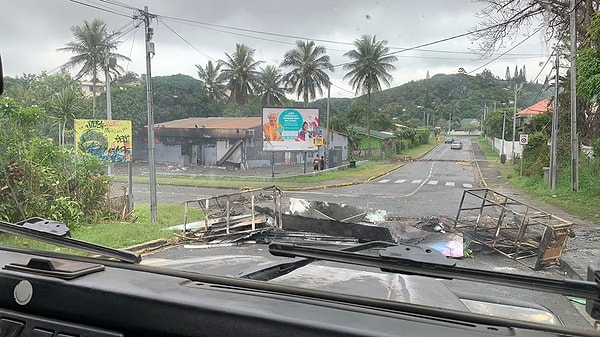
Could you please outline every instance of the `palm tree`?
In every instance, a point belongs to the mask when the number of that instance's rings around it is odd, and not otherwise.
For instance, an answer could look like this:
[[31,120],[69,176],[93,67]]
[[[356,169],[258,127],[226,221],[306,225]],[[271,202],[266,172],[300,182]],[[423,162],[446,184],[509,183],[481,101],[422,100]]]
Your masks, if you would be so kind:
[[305,42],[300,40],[296,42],[296,48],[288,51],[284,54],[284,58],[280,65],[283,67],[292,67],[291,71],[285,75],[283,79],[290,92],[296,93],[298,98],[303,95],[304,106],[308,106],[308,100],[316,98],[316,92],[323,95],[323,86],[328,87],[330,83],[329,76],[325,73],[325,69],[333,72],[334,68],[330,61],[330,57],[325,55],[326,51],[325,47],[315,45],[314,41]]
[[283,75],[278,67],[271,65],[269,65],[264,68],[261,68],[261,72],[259,78],[259,84],[257,92],[257,97],[260,105],[267,106],[274,106],[272,105],[280,106],[287,101],[285,94],[285,90],[282,86]]
[[67,122],[72,121],[77,118],[82,109],[82,105],[83,100],[81,94],[76,92],[70,88],[66,88],[51,99],[51,109],[50,113],[53,118],[57,119],[59,127],[59,145],[64,147],[65,141],[65,131]]
[[255,49],[252,49],[243,44],[236,44],[236,52],[232,55],[226,54],[227,60],[219,60],[219,64],[225,66],[221,72],[227,83],[226,89],[230,91],[229,97],[240,105],[246,104],[254,92],[258,76],[256,69],[263,61],[254,61]]
[[220,73],[221,63],[213,64],[212,61],[208,61],[207,65],[204,68],[200,65],[196,65],[198,71],[198,75],[200,79],[203,83],[203,85],[208,94],[209,98],[219,101],[225,97],[224,88],[225,88],[224,81],[222,74]]
[[92,76],[93,104],[93,114],[95,110],[95,95],[96,91],[95,87],[98,80],[98,72],[102,72],[108,66],[110,74],[111,73],[117,76],[124,70],[116,62],[112,63],[107,61],[113,58],[117,60],[130,61],[128,57],[116,53],[117,46],[120,42],[116,40],[121,32],[108,33],[106,24],[101,20],[96,19],[90,23],[85,19],[83,26],[74,26],[70,28],[76,40],[66,44],[66,46],[57,50],[70,52],[74,54],[63,67],[72,68],[81,67],[74,79],[78,80],[87,75]]
[[368,156],[370,157],[371,153],[370,130],[370,121],[371,97],[372,93],[377,92],[381,90],[381,81],[389,87],[393,78],[388,72],[396,69],[391,63],[397,61],[396,57],[389,54],[389,49],[386,40],[376,41],[376,36],[364,35],[361,38],[354,41],[355,49],[343,54],[353,60],[342,67],[350,72],[344,75],[344,79],[349,79],[352,86],[355,90],[357,95],[361,92],[367,94],[367,132]]

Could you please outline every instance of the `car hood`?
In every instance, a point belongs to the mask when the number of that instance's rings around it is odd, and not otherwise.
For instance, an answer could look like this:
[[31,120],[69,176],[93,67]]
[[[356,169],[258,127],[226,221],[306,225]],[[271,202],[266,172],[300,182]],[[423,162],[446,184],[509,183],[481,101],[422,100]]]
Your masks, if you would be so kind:
[[[439,308],[475,313],[539,323],[561,325],[560,319],[547,309],[536,303],[453,291],[439,279],[421,276],[387,273],[361,267],[342,265],[325,262],[315,262],[266,282],[321,291],[415,304]],[[246,271],[259,269],[282,259],[277,257],[269,258],[263,256],[243,255],[215,255],[211,256],[192,257],[174,260],[145,260],[142,264],[221,276],[238,277]]]

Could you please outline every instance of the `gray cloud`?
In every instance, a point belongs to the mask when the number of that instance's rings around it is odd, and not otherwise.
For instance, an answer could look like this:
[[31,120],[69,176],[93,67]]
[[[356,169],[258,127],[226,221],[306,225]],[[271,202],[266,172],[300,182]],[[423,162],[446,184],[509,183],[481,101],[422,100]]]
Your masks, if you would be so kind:
[[[319,40],[318,44],[325,45],[334,65],[349,61],[341,55],[352,48],[351,43],[363,34],[374,34],[380,39],[387,40],[390,47],[397,48],[412,47],[465,33],[477,23],[475,15],[479,5],[469,0],[429,0],[420,2],[401,0],[327,0],[279,1],[264,0],[244,1],[232,0],[208,1],[186,0],[121,0],[113,2],[137,8],[148,6],[150,12],[160,15],[161,20],[151,20],[155,32],[156,54],[152,62],[153,75],[187,74],[196,77],[196,64],[204,65],[209,60],[217,60],[234,51],[236,43],[244,43],[256,50],[256,58],[268,64],[278,64],[285,52],[294,47],[295,37]],[[90,6],[66,0],[20,0],[3,3],[0,24],[0,47],[6,75],[10,76],[56,70],[70,58],[71,54],[55,51],[74,39],[70,28],[87,20],[102,19],[113,29],[133,27],[133,20],[123,16],[89,7],[102,7],[129,16],[134,15],[134,11],[98,0],[77,0]],[[478,60],[478,55],[468,54],[475,47],[467,37],[425,47],[421,50],[399,53],[393,85],[424,78],[427,73],[455,73],[460,66],[471,72],[491,60]],[[549,52],[535,37],[510,53],[535,54],[540,56],[518,58],[509,55],[484,67],[503,78],[507,66],[513,71],[516,66],[527,65],[528,77],[533,77],[541,69],[537,64],[547,59]],[[138,73],[146,73],[142,24],[136,33],[124,35],[119,52],[130,57],[133,61],[122,66]],[[333,89],[332,96],[351,96],[347,82],[342,80],[344,71],[339,67],[332,75],[333,83],[346,90]],[[238,31],[220,27],[203,25],[199,22],[245,29],[249,31]],[[171,18],[190,20],[198,23],[182,22]],[[261,34],[257,32],[279,34],[284,36]]]

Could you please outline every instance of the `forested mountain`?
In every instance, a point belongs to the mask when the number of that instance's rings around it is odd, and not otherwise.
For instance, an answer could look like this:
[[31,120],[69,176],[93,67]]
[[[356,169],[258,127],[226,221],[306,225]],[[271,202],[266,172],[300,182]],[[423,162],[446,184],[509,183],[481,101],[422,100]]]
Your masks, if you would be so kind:
[[[395,120],[400,123],[416,126],[430,125],[447,122],[450,117],[454,121],[466,118],[481,119],[486,104],[489,111],[493,111],[494,103],[498,111],[509,107],[513,112],[515,97],[515,82],[498,79],[485,72],[474,76],[463,74],[455,74],[449,75],[441,74],[435,75],[430,78],[411,82],[376,93],[372,98],[373,110]],[[518,90],[516,99],[518,111],[544,99],[552,97],[555,89],[542,84],[525,82],[517,85]],[[351,99],[343,99],[331,98],[330,103],[330,112],[333,117],[350,112],[353,107],[367,100],[364,96]],[[313,106],[319,107],[322,112],[326,110],[327,99],[322,99],[314,102]]]
[[[465,118],[481,119],[485,104],[491,112],[495,102],[498,112],[504,108],[512,110],[515,96],[515,82],[501,80],[485,72],[474,76],[463,74],[439,74],[423,80],[414,81],[372,94],[372,121],[374,130],[392,130],[397,123],[415,127],[429,126],[433,125],[447,127],[449,117],[454,124]],[[158,76],[153,78],[153,106],[155,123],[191,117],[238,116],[261,116],[261,106],[255,99],[240,107],[234,103],[210,98],[200,80],[187,75],[178,74],[169,76]],[[147,109],[145,76],[119,79],[112,85],[111,96],[112,119],[132,119],[135,132],[143,129],[147,122]],[[7,95],[43,107],[50,96],[39,92],[38,87],[50,87],[52,92],[58,92],[67,86],[77,87],[76,82],[63,73],[53,75],[27,76],[15,79],[7,78]],[[351,125],[364,125],[367,106],[365,97],[330,98],[330,127],[343,132]],[[541,84],[525,82],[517,95],[517,108],[522,109],[553,95],[554,89],[545,87]],[[93,115],[90,102],[76,118],[97,118],[106,115],[106,97],[104,92],[96,98],[97,110]],[[323,127],[326,121],[327,99],[320,99],[309,103],[309,106],[319,108]],[[304,106],[301,102],[286,102],[286,106]]]

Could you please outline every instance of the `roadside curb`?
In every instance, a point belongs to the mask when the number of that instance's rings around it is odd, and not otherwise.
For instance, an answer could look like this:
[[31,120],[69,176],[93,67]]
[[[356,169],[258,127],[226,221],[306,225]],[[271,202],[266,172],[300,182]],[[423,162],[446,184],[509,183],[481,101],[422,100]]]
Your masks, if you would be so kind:
[[143,254],[169,245],[172,243],[167,239],[157,239],[140,244],[124,248],[122,249],[137,253],[138,254]]

